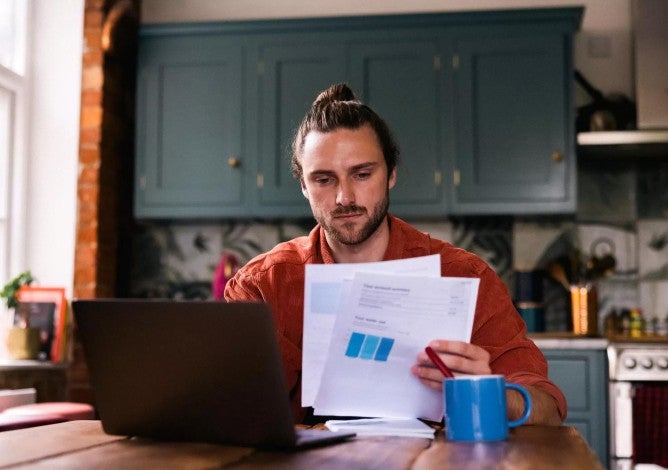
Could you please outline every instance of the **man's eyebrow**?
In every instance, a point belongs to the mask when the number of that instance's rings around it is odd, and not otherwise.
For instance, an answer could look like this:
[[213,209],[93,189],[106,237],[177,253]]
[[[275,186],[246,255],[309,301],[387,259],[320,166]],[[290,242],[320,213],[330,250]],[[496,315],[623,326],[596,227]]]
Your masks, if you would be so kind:
[[[366,162],[359,164],[353,166],[348,169],[348,172],[353,172],[370,169],[374,168],[380,165],[380,163],[371,161],[372,162]],[[308,175],[332,175],[336,173],[334,170],[324,169],[316,169],[309,172]]]
[[380,165],[380,163],[378,162],[366,162],[354,166],[350,168],[350,172],[351,170],[352,172],[366,169],[370,169]]
[[308,173],[308,175],[332,175],[336,173],[332,170],[321,169],[319,170],[314,170]]

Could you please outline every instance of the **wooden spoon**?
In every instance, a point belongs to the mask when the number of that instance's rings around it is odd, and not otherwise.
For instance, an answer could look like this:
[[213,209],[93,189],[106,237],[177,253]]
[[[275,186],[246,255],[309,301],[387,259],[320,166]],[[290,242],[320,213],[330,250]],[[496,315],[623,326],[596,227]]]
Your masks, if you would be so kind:
[[570,285],[564,269],[559,263],[553,261],[549,263],[548,268],[548,272],[551,277],[555,280],[559,282],[567,291],[570,290]]

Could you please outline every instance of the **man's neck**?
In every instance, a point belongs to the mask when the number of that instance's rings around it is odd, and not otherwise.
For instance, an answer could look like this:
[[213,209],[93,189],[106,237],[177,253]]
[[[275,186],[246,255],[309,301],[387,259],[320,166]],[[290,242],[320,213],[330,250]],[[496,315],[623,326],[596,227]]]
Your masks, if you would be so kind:
[[363,242],[355,245],[347,245],[331,239],[327,233],[324,233],[328,244],[332,252],[334,259],[337,263],[354,263],[382,261],[384,257],[389,241],[390,232],[389,227],[389,222],[387,216],[384,220],[373,234]]

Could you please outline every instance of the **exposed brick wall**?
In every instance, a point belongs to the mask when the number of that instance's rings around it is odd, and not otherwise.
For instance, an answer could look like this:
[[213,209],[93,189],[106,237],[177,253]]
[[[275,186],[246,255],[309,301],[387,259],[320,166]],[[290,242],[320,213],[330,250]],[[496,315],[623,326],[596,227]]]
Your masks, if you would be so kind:
[[[82,60],[82,76],[78,187],[77,193],[78,207],[73,296],[80,299],[121,296],[127,288],[123,281],[127,276],[130,250],[129,243],[132,226],[131,207],[134,128],[134,98],[139,0],[86,0],[84,19],[84,50]],[[68,372],[69,399],[92,403],[93,399],[90,388],[87,370],[75,326],[73,337],[72,362]]]

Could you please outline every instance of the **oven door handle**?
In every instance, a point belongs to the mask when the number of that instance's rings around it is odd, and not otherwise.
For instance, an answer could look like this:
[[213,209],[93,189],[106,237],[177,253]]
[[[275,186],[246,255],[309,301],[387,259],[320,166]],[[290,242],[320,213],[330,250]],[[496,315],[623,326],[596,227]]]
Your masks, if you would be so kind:
[[610,382],[610,417],[611,421],[610,426],[611,431],[610,442],[610,451],[612,456],[618,458],[632,458],[633,452],[633,387],[631,382]]

